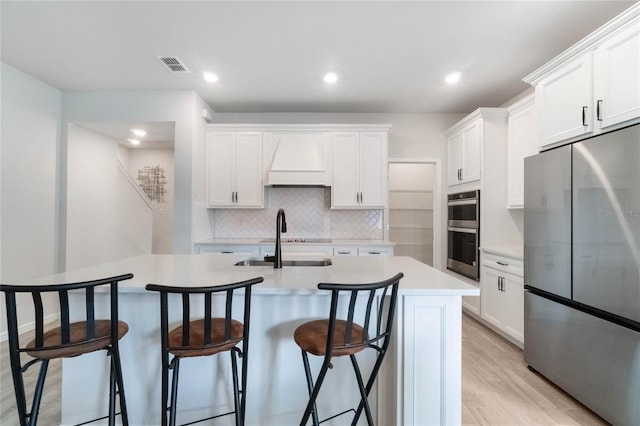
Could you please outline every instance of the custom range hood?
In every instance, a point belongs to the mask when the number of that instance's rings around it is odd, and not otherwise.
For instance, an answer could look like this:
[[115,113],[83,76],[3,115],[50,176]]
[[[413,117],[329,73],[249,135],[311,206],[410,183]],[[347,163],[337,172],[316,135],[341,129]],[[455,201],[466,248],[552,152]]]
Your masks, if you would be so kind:
[[296,133],[277,133],[271,134],[271,162],[268,172],[267,185],[272,186],[329,186],[326,163],[326,144],[322,133]]

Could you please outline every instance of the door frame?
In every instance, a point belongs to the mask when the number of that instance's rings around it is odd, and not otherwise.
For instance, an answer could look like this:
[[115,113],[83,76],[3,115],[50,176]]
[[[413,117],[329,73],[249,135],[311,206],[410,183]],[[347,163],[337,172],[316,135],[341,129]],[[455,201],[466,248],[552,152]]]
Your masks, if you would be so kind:
[[[441,218],[443,217],[441,196],[442,168],[442,159],[438,158],[417,158],[395,157],[388,158],[387,167],[392,163],[417,164],[431,164],[433,167],[434,180],[433,197],[433,230],[434,234],[433,241],[433,267],[442,271],[442,255],[441,251],[442,243],[442,226]],[[384,234],[386,240],[389,236],[389,205],[384,212]]]

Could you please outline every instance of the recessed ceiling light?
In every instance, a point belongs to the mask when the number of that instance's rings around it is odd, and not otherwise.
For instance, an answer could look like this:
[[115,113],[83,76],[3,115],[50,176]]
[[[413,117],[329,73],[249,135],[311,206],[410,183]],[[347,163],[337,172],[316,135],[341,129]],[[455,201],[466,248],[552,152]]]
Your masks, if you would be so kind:
[[331,72],[330,72],[324,75],[324,81],[329,84],[331,84],[335,83],[338,79],[337,75],[335,73]]
[[455,83],[459,81],[461,77],[461,73],[459,72],[455,72],[450,74],[445,77],[445,81],[450,84],[451,84]]
[[218,77],[216,74],[209,72],[204,72],[203,74],[203,78],[208,82],[213,83],[218,81]]
[[133,145],[139,145],[140,143],[141,142],[137,139],[128,139],[129,142]]
[[147,134],[146,131],[145,131],[141,129],[130,129],[131,132],[135,135],[139,137],[142,137],[146,135]]

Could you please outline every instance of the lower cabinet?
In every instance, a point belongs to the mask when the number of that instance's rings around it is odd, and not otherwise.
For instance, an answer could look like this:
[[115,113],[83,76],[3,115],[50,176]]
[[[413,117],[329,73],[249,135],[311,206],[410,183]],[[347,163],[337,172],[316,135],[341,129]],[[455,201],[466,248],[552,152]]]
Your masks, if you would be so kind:
[[[323,256],[333,256],[333,246],[293,246],[283,245],[281,248],[283,258],[288,255]],[[273,256],[275,252],[275,245],[271,245],[269,246],[264,246],[260,247],[260,256]]]
[[[345,246],[329,245],[304,244],[300,245],[283,244],[281,249],[283,257],[289,255],[299,255],[323,257],[330,256],[372,256],[376,255],[387,256],[394,256],[394,248],[390,245]],[[275,244],[263,245],[248,245],[226,244],[214,245],[202,243],[195,245],[195,250],[197,254],[217,253],[224,253],[256,257],[273,256],[275,251]]]
[[260,246],[248,245],[217,245],[217,246],[205,244],[196,244],[195,248],[197,254],[208,254],[217,253],[252,256],[256,257],[260,255]]
[[524,341],[524,292],[522,268],[522,261],[483,253],[481,260],[481,303],[480,318],[503,334],[515,343],[522,345]]

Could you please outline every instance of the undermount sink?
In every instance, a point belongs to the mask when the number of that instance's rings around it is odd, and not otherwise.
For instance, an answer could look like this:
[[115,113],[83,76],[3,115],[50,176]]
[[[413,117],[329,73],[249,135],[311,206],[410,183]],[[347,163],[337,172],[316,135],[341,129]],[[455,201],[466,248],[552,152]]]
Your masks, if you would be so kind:
[[[307,260],[282,260],[282,267],[317,267],[328,266],[332,265],[331,259],[311,259]],[[240,261],[234,264],[234,266],[273,266],[274,262],[270,261],[266,261],[262,259],[248,259],[246,260]]]

